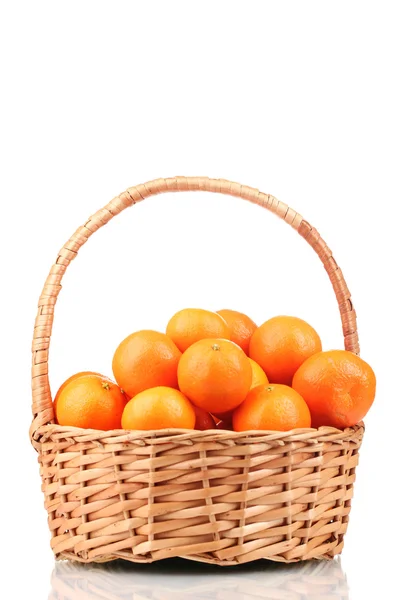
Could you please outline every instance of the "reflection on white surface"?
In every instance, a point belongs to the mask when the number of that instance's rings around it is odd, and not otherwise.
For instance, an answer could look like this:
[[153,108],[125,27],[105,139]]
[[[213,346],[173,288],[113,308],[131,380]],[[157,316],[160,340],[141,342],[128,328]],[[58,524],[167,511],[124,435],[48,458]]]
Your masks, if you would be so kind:
[[223,568],[176,559],[156,563],[139,565],[122,561],[100,564],[83,565],[78,563],[64,562],[57,563],[52,574],[50,600],[262,600],[349,600],[348,586],[339,560],[329,561],[311,561],[287,565],[264,561],[260,561],[246,565]]

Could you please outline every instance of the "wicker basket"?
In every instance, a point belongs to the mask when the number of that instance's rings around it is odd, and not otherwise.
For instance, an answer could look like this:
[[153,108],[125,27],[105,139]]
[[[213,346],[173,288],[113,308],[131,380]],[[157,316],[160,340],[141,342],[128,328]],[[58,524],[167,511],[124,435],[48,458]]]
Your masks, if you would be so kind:
[[91,235],[124,209],[154,194],[176,191],[199,190],[238,196],[266,208],[288,222],[314,249],[322,261],[334,288],[342,320],[345,348],[358,354],[359,349],[355,314],[344,278],[329,249],[320,236],[300,215],[272,196],[232,182],[201,177],[176,177],[157,180],[130,188],[100,210],[78,229],[60,251],[43,288],[34,330],[32,382],[33,394],[31,440],[38,452],[43,489],[51,534],[51,546],[56,557],[86,562],[102,562],[121,558],[135,562],[150,562],[175,556],[222,565],[231,565],[261,559],[290,562],[314,558],[330,558],[341,552],[347,527],[358,453],[364,430],[363,423],[343,431],[327,427],[279,432],[253,432],[165,430],[159,431],[96,431],[55,425],[48,375],[48,354],[55,304],[66,268]]

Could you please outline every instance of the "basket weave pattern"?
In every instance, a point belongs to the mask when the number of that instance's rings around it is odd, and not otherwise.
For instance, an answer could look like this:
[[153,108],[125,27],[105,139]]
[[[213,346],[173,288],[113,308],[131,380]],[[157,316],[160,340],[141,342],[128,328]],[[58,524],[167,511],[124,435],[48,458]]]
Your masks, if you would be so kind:
[[101,562],[122,558],[135,562],[148,562],[176,556],[223,565],[243,563],[262,558],[290,562],[312,558],[330,558],[341,552],[347,526],[359,449],[364,431],[363,423],[343,431],[327,427],[280,432],[184,431],[99,431],[59,426],[55,422],[48,376],[48,355],[55,305],[65,270],[80,248],[95,231],[124,209],[151,195],[171,191],[202,190],[239,196],[270,210],[290,224],[313,247],[323,263],[334,288],[341,316],[346,349],[358,353],[359,349],[355,314],[346,283],[329,249],[316,230],[297,213],[273,197],[237,183],[200,177],[177,177],[157,180],[131,188],[113,200],[81,226],[60,251],[47,279],[40,298],[33,342],[31,441],[38,452],[45,502],[52,536],[51,545],[56,557],[88,562]]

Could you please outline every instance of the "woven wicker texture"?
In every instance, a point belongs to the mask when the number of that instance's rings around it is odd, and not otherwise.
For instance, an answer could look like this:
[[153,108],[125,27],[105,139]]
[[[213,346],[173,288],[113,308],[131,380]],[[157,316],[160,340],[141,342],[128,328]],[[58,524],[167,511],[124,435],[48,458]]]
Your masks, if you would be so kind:
[[48,354],[56,300],[66,268],[89,237],[122,210],[151,195],[173,191],[202,190],[239,196],[266,208],[288,222],[313,247],[323,263],[334,288],[342,320],[345,349],[359,353],[355,313],[347,286],[331,252],[316,230],[297,213],[274,197],[232,182],[193,177],[156,180],[127,190],[90,218],[61,249],[46,281],[40,299],[33,340],[31,441],[39,453],[42,484],[52,537],[51,546],[56,557],[88,562],[122,558],[135,562],[148,562],[177,556],[223,565],[243,563],[263,558],[287,562],[313,558],[330,558],[341,552],[348,519],[359,449],[364,429],[363,424],[341,431],[327,427],[286,432],[208,432],[175,430],[150,432],[98,431],[64,427],[55,424],[48,374]]
[[226,600],[349,600],[349,591],[346,579],[338,559],[334,561],[309,561],[285,566],[272,563],[257,563],[221,572],[214,568],[201,565],[201,569],[193,563],[183,565],[180,560],[169,561],[156,565],[149,565],[143,568],[121,561],[88,567],[65,561],[57,563],[52,574],[50,600],[213,600],[217,599]]

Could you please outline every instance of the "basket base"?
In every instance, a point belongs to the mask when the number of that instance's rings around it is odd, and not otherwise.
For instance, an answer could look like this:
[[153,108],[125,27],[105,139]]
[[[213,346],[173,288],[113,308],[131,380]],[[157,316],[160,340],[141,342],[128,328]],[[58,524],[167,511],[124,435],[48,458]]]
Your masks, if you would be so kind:
[[[181,555],[169,553],[168,556],[163,557],[141,556],[134,556],[130,553],[126,552],[119,553],[111,556],[101,556],[94,558],[87,558],[70,553],[64,553],[56,557],[57,561],[67,560],[84,564],[96,563],[101,564],[115,561],[122,560],[137,564],[149,564],[167,560],[173,558],[178,558],[195,562],[218,566],[222,567],[227,566],[235,566],[263,560],[288,564],[311,560],[332,560],[336,556],[340,555],[343,549],[343,539],[339,545],[336,540],[329,543],[325,544],[325,552],[319,552],[324,548],[319,547],[317,551],[306,553],[301,548],[297,546],[297,552],[298,556],[295,556],[292,551],[287,553],[287,556],[281,555],[259,556],[256,558],[249,558],[247,553],[232,560],[220,560],[216,557],[205,554],[201,555]],[[331,550],[326,550],[331,546]]]

